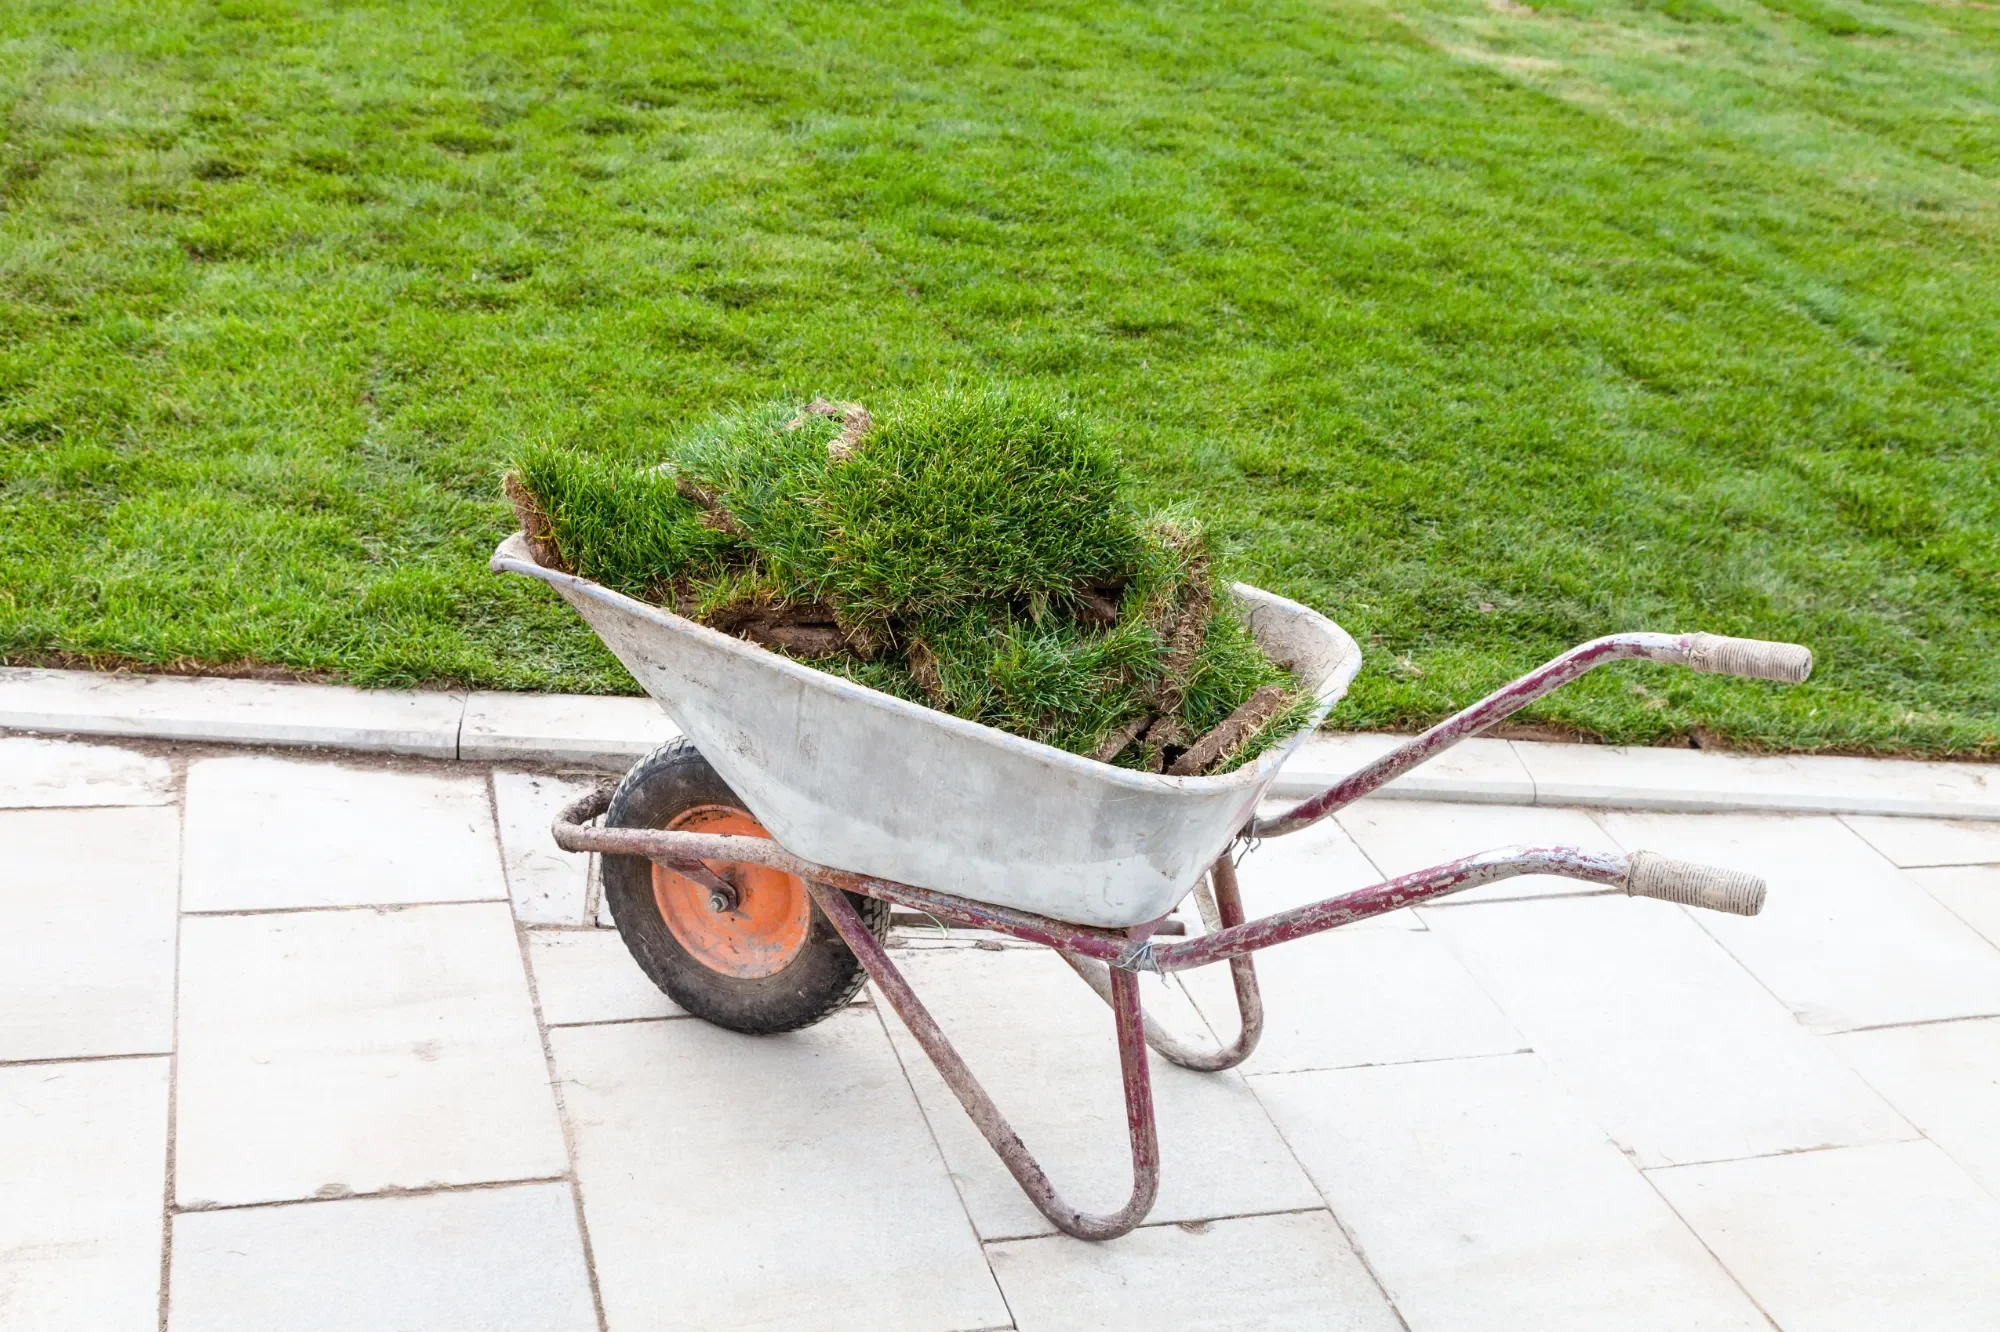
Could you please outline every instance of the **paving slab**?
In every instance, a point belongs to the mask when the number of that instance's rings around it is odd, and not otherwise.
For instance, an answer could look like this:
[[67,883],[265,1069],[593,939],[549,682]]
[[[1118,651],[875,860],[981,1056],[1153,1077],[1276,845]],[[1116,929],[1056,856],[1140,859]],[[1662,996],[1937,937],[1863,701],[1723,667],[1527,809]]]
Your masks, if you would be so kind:
[[[898,962],[922,1000],[1068,1202],[1092,1212],[1116,1211],[1130,1194],[1130,1156],[1112,1012],[1054,955],[1042,949],[991,951],[961,949],[898,953]],[[1317,1194],[1239,1075],[1192,1073],[1155,1056],[1151,1064],[1162,1161],[1159,1195],[1150,1220],[1168,1222],[1318,1206]],[[897,1017],[884,1010],[883,1018],[982,1238],[997,1239],[1053,1233],[1053,1228],[1025,1197]],[[1178,991],[1147,977],[1144,998],[1156,1019],[1183,1036],[1201,1031],[1201,1023]]]
[[1090,1244],[1059,1236],[990,1244],[986,1250],[1020,1332],[1159,1332],[1399,1332],[1402,1325],[1330,1214],[1323,1211],[1144,1227],[1110,1244]]
[[1532,1054],[1360,1069],[1256,1076],[1250,1080],[1414,1332],[1513,1328],[1577,1332],[1769,1328],[1755,1308],[1623,1155],[1564,1093]]
[[2000,1199],[2000,1020],[1989,1019],[1874,1030],[1837,1036],[1830,1042],[1888,1101],[1996,1197]]
[[172,1049],[176,911],[179,868],[179,809],[152,807],[16,810],[0,812],[0,1016],[0,1061],[166,1052]]
[[491,773],[494,804],[507,883],[516,918],[524,923],[581,925],[588,922],[588,893],[594,856],[563,851],[555,842],[550,826],[561,808],[598,785],[596,780],[571,779],[498,768]]
[[1902,867],[2000,865],[2000,822],[1959,820],[1902,818],[1850,815],[1842,821],[1893,863]]
[[513,923],[505,905],[499,903],[185,918],[182,934],[176,1180],[180,1206],[200,1207],[556,1176],[566,1172],[567,1161]]
[[476,692],[466,698],[458,754],[463,759],[479,761],[573,764],[621,772],[637,759],[679,734],[679,730],[649,697],[628,697]]
[[558,1182],[411,1196],[357,1199],[183,1214],[174,1221],[169,1332],[385,1332],[392,1328],[426,1332],[498,1332],[502,1329],[532,1329],[536,1332],[595,1332],[597,1324],[571,1186]]
[[1921,1141],[1825,1151],[1654,1171],[1650,1179],[1785,1332],[1878,1332],[1887,1328],[1920,1328],[1928,1332],[1988,1332],[2000,1307],[2000,1203],[1947,1158],[1935,1143]]
[[182,906],[189,912],[207,912],[503,899],[507,897],[486,781],[482,773],[406,771],[253,755],[206,759],[191,765],[186,778],[187,855]]
[[2000,946],[2000,866],[1977,866],[1973,867],[1949,867],[1906,871],[1908,876],[1995,946]]
[[529,950],[544,1022],[552,1026],[686,1016],[684,1011],[646,978],[615,931],[585,928],[556,930],[542,929],[528,931]]
[[[1254,961],[1264,1005],[1267,1029],[1256,1051],[1242,1067],[1245,1073],[1291,1071],[1515,1052],[1528,1045],[1439,936],[1428,930],[1344,929],[1260,951]],[[1226,966],[1210,966],[1180,977],[1213,1029],[1233,1035],[1240,1027],[1233,986]]]
[[610,1332],[749,1328],[806,1332],[950,1332],[1006,1326],[1011,1319],[874,1012],[852,1007],[802,1032],[753,1038],[691,1020],[560,1028],[550,1035],[576,1146],[580,1186]]
[[[1510,742],[1475,737],[1451,748],[1372,793],[1370,799],[1450,799],[1463,801],[1528,804],[1536,802],[1535,782]],[[1286,764],[1273,787],[1273,795],[1313,796],[1403,743],[1410,737],[1372,733],[1321,734],[1306,739]]]
[[149,1058],[0,1067],[0,1325],[18,1332],[152,1332],[158,1325],[160,1260],[167,1151],[168,1059]]
[[0,809],[52,807],[152,805],[172,803],[177,797],[172,767],[165,759],[112,746],[18,736],[0,736]]
[[208,742],[330,747],[441,758],[456,758],[464,695],[446,692],[360,689],[332,685],[0,667],[0,728],[46,732]]
[[1427,909],[1434,936],[1447,943],[1579,1102],[1642,1165],[1661,1165],[1914,1137],[1915,1131],[1815,1038],[1798,1026],[1787,1011],[1675,905],[1620,895],[1511,903],[1478,910]]
[[[1618,851],[1618,845],[1589,813],[1580,810],[1494,805],[1406,801],[1362,802],[1343,810],[1336,818],[1384,876],[1394,877],[1481,852],[1517,845],[1572,846],[1594,851]],[[1542,895],[1600,891],[1596,885],[1553,876],[1537,875],[1514,878],[1454,895],[1446,900],[1455,906]]]
[[1824,1032],[1915,1021],[2000,1014],[2000,952],[1836,818],[1750,814],[1686,815],[1611,812],[1603,815],[1607,828],[1631,849],[1643,848],[1764,875],[1770,885],[1766,908],[1754,919],[1700,911],[1694,917],[1810,1028]]

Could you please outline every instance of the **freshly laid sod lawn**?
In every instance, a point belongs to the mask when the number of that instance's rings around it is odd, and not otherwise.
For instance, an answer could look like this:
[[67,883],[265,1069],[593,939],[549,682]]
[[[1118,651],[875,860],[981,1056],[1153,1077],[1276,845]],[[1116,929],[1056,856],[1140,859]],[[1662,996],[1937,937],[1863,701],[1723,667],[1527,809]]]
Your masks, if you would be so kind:
[[1704,629],[1810,643],[1821,669],[1801,690],[1633,666],[1599,673],[1535,715],[1609,738],[1996,755],[2000,737],[2000,8],[1943,0],[1490,0],[827,4],[212,3],[13,0],[0,27],[0,655],[13,662],[266,663],[375,683],[630,691],[632,683],[545,589],[483,570],[508,521],[498,474],[523,440],[632,447],[728,403],[789,391],[860,400],[945,377],[1029,379],[1067,389],[1123,452],[1150,504],[1185,496],[1222,531],[1244,577],[1324,608],[1359,637],[1370,661],[1335,723],[1402,727],[1433,718],[1571,642],[1619,628]]

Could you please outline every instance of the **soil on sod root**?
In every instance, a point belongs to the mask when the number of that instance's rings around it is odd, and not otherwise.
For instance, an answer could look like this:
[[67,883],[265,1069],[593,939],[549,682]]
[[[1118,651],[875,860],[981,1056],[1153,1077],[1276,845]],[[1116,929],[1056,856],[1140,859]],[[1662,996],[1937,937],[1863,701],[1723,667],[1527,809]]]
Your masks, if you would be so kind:
[[1311,695],[1257,647],[1219,583],[1213,541],[1187,513],[1142,514],[1125,499],[1118,461],[1074,413],[1039,393],[951,390],[913,396],[872,415],[858,404],[783,401],[725,414],[679,439],[664,460],[620,458],[550,445],[521,454],[505,485],[538,560],[897,696],[1118,765],[1188,775],[1236,768],[1303,724]]

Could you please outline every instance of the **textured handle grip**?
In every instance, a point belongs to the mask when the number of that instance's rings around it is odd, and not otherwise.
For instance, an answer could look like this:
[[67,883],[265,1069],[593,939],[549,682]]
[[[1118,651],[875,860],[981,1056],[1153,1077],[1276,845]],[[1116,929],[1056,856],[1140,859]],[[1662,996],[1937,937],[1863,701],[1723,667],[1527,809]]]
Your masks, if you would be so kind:
[[1810,674],[1813,662],[1811,651],[1802,645],[1697,633],[1689,636],[1687,642],[1687,666],[1697,671],[1771,680],[1791,684],[1802,683]]
[[1626,886],[1629,895],[1651,897],[1676,903],[1747,916],[1758,915],[1764,904],[1767,886],[1762,878],[1751,874],[1684,861],[1641,850],[1631,857]]

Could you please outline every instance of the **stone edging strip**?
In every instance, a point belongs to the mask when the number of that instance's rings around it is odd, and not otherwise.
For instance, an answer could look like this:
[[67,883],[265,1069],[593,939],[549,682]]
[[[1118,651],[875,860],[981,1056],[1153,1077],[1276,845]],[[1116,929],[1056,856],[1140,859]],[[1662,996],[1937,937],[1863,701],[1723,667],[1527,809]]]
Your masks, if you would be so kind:
[[[0,730],[135,739],[322,748],[452,759],[619,770],[678,731],[648,698],[358,689],[343,686],[0,667]],[[1751,756],[1705,751],[1477,739],[1462,744],[1370,797],[1684,811],[1762,811],[1920,816],[2000,821],[2000,765],[1816,756]],[[1279,777],[1274,795],[1311,795],[1398,742],[1397,736],[1329,733],[1309,739]]]

